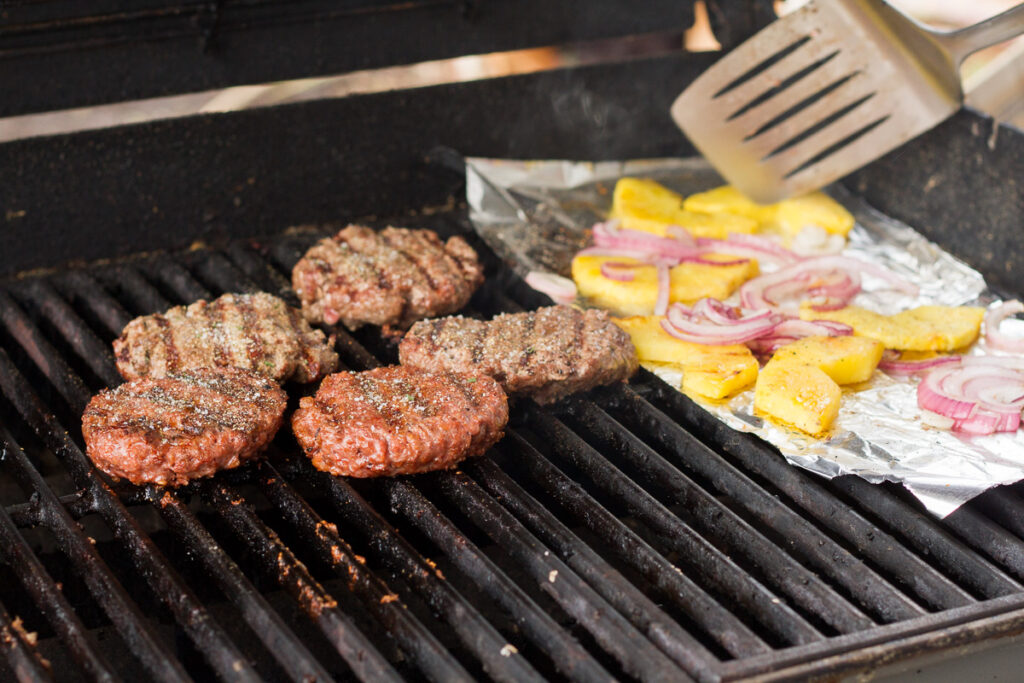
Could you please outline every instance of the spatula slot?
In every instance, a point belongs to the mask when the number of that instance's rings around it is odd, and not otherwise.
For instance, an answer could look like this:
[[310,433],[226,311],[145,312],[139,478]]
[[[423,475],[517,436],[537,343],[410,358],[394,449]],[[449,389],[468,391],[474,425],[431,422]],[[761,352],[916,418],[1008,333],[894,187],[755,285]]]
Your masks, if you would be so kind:
[[744,142],[751,140],[770,130],[794,116],[821,99],[835,91],[861,71],[856,71],[834,81],[823,88],[815,92],[779,114],[762,125],[753,132],[744,137]]
[[805,170],[854,142],[874,129],[890,118],[890,115],[886,115],[868,124],[826,148],[783,176],[784,179],[788,179]]
[[794,42],[773,54],[739,76],[721,89],[713,95],[712,99],[717,98],[729,92],[738,87],[767,70],[811,40],[811,36],[807,35],[800,38]]
[[[761,159],[762,163],[774,156],[791,148],[812,136],[848,114],[875,95],[875,93],[870,93],[842,107],[789,139],[774,149]],[[797,169],[785,177],[797,172],[802,169]]]
[[840,51],[836,50],[798,71],[756,97],[728,117],[726,121],[731,121],[773,98],[826,64],[838,55]]

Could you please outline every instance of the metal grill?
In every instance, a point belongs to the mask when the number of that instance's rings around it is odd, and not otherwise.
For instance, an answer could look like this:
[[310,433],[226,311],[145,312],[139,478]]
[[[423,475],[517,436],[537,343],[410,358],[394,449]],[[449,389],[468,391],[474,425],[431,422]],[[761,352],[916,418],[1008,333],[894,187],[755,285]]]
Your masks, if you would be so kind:
[[[790,467],[764,442],[730,430],[650,374],[542,409],[528,401],[515,402],[507,437],[490,453],[452,472],[375,481],[351,481],[315,472],[284,429],[264,461],[176,490],[112,485],[96,473],[83,453],[78,417],[93,392],[119,381],[109,344],[131,317],[231,291],[267,290],[295,301],[287,285],[291,266],[318,233],[295,231],[263,244],[238,241],[224,249],[151,256],[11,280],[0,286],[0,558],[0,645],[11,673],[28,680],[206,679],[255,680],[474,680],[728,679],[834,673],[901,656],[1012,633],[1024,619],[1024,490],[1017,485],[987,494],[942,523],[927,516],[895,486],[874,486],[852,477],[826,482]],[[487,315],[545,303],[488,257],[489,281],[472,302],[473,312]],[[337,331],[342,364],[355,370],[395,361],[395,346],[373,330]],[[443,233],[469,232],[460,213],[414,219]]]

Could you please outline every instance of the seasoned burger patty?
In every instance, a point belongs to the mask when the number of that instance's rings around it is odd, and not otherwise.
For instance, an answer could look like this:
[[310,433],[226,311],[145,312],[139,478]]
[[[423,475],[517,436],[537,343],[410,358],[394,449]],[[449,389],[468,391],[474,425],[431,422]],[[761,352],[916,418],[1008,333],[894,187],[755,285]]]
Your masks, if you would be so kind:
[[421,318],[451,313],[463,307],[483,281],[483,271],[475,252],[462,237],[453,237],[443,244],[434,231],[389,227],[379,232],[363,226],[350,225],[331,238],[324,239],[307,251],[294,267],[292,275],[293,287],[300,297],[304,315],[312,322],[341,323],[353,330],[364,324],[408,326]]
[[322,331],[313,329],[297,310],[278,298],[266,293],[226,294],[208,303],[203,299],[190,305],[174,307],[165,313],[142,316],[130,322],[113,345],[119,371],[127,380],[145,376],[162,377],[181,370],[206,367],[239,367],[282,382],[290,379],[302,382],[311,382],[337,369],[338,357],[333,348],[333,339],[327,339]]
[[489,322],[459,317],[420,321],[409,330],[399,346],[400,362],[405,366],[485,374],[498,380],[507,392],[531,395],[538,403],[548,403],[568,394],[627,379],[639,368],[636,352],[628,334],[611,322],[605,312],[596,310],[581,311],[567,306],[554,306],[530,312],[499,315]]
[[89,456],[100,469],[112,475],[125,478],[136,484],[180,485],[194,478],[209,476],[222,469],[233,468],[260,452],[271,440],[281,424],[288,397],[273,380],[237,368],[190,370],[162,378],[141,378],[95,395],[84,411],[82,429]]
[[436,373],[394,366],[357,373],[343,372],[326,377],[315,397],[303,397],[292,419],[293,432],[316,468],[336,475],[367,477],[417,473],[448,468],[468,457],[480,455],[501,438],[508,419],[507,398],[499,385],[489,377],[442,372]]

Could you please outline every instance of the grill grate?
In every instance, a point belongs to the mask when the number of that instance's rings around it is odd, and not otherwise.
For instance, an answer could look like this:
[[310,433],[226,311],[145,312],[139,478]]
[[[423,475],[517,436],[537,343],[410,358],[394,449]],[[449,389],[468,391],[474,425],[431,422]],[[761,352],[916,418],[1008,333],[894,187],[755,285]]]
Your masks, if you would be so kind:
[[[310,680],[351,677],[367,680],[495,680],[730,679],[782,670],[795,675],[865,665],[880,657],[1008,633],[1024,620],[1024,503],[1019,485],[991,492],[942,523],[927,516],[895,488],[844,477],[828,483],[790,467],[764,442],[732,431],[645,372],[627,386],[604,388],[544,409],[519,401],[506,437],[489,455],[453,472],[379,481],[346,481],[314,471],[286,433],[278,438],[266,461],[173,491],[110,484],[94,472],[82,450],[77,418],[95,390],[119,382],[109,343],[131,317],[231,291],[267,290],[295,301],[288,287],[289,268],[318,234],[298,231],[260,245],[239,241],[224,249],[158,255],[13,280],[0,287],[0,542],[0,554],[13,580],[0,590],[0,643],[9,671],[26,680],[115,680],[144,674],[155,679]],[[487,314],[542,304],[488,255],[490,279],[472,305]],[[395,361],[395,347],[373,330],[338,331],[342,364],[357,370]],[[460,216],[441,214],[426,220],[440,232],[466,231]]]

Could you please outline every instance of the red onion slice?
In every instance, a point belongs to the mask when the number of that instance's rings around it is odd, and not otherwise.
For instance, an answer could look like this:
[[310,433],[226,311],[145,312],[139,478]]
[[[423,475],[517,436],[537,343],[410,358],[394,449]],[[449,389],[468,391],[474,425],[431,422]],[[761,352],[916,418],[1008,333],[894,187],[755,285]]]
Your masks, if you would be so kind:
[[881,279],[897,290],[916,295],[917,287],[880,266],[844,256],[823,256],[802,261],[748,281],[740,287],[740,297],[745,308],[795,308],[800,302],[791,300],[801,289],[812,297],[824,295],[823,305],[837,308],[847,305],[860,289],[860,274],[868,274]]
[[807,321],[796,319],[787,319],[779,324],[773,334],[781,336],[787,336],[795,338],[801,338],[811,336],[848,336],[853,334],[853,328],[844,324],[831,321]]
[[897,353],[897,359],[891,360],[884,359],[879,363],[878,368],[884,372],[891,374],[912,374],[939,367],[959,364],[962,359],[958,356],[940,356],[928,359],[913,361],[899,361]]
[[988,435],[998,432],[1012,432],[1017,430],[1020,426],[1021,417],[1019,412],[1015,413],[999,413],[979,408],[968,417],[963,419],[954,420],[952,430],[977,435]]
[[771,355],[780,348],[807,336],[847,336],[853,333],[852,328],[844,324],[831,321],[805,321],[797,319],[786,319],[779,323],[773,331],[767,336],[747,342],[748,347],[755,353],[761,355]]
[[689,261],[716,266],[738,265],[750,261],[745,255],[729,260],[717,260],[706,257],[712,250],[701,246],[683,229],[678,226],[668,226],[667,231],[677,237],[662,237],[642,231],[617,228],[610,222],[595,224],[592,229],[593,241],[595,246],[581,251],[577,255],[612,255],[627,256],[649,261],[656,259],[668,263],[673,266],[685,261]]
[[699,245],[692,235],[684,228],[678,225],[668,225],[666,228],[666,234],[683,244],[687,246],[696,248]]
[[918,386],[917,395],[919,407],[949,418],[960,419],[968,417],[975,406],[976,402],[948,395],[943,390],[942,386],[945,380],[958,369],[950,367],[935,369],[923,378]]
[[619,232],[621,222],[617,219],[609,219],[608,221],[595,223],[592,229],[593,233],[611,236]]
[[773,354],[781,348],[798,340],[798,337],[779,335],[778,337],[774,332],[768,336],[763,337],[745,342],[753,353],[763,356],[769,356]]
[[692,262],[721,267],[724,266],[740,265],[748,262],[752,259],[746,258],[739,258],[728,260],[718,260],[709,258],[705,256],[696,256],[692,257],[686,257],[681,259],[681,262]]
[[708,328],[698,323],[683,321],[683,328],[678,327],[666,318],[660,322],[667,333],[676,338],[693,343],[708,345],[731,345],[745,343],[772,331],[770,325],[741,332],[729,329],[717,328],[721,333],[716,334],[712,332]]
[[658,291],[654,309],[654,315],[665,315],[667,311],[669,303],[671,284],[671,276],[669,267],[663,264],[656,266],[657,272]]
[[721,240],[710,238],[698,238],[697,244],[708,249],[738,256],[746,256],[767,262],[775,263],[782,266],[800,262],[802,257],[767,238],[754,235],[735,233],[729,233],[726,240]]
[[676,303],[668,309],[666,320],[661,323],[668,333],[677,338],[696,343],[712,345],[722,345],[743,343],[771,333],[780,321],[776,315],[756,315],[750,318],[730,319],[725,323],[714,322],[683,305]]
[[752,320],[762,317],[767,317],[772,315],[771,311],[761,311],[748,316],[740,316],[733,307],[729,306],[721,301],[713,298],[704,298],[697,301],[693,306],[693,313],[719,325],[731,325],[741,320]]
[[663,257],[679,259],[697,257],[701,255],[701,249],[695,246],[688,246],[677,240],[658,236],[646,232],[624,229],[619,230],[614,233],[604,230],[595,229],[593,233],[594,245],[599,247],[644,252],[649,255],[655,255]]
[[1024,313],[1024,304],[1018,300],[1010,300],[1002,303],[988,310],[984,316],[985,337],[988,344],[994,348],[1015,353],[1024,353],[1024,337],[1012,337],[1000,331],[1000,324],[1007,318],[1018,313]]
[[634,264],[621,262],[609,262],[601,263],[600,269],[601,275],[606,278],[614,281],[623,282],[629,282],[635,279],[634,269],[645,264],[639,263]]
[[989,357],[970,357],[959,359],[959,363],[936,368],[927,374],[918,386],[918,404],[922,409],[952,419],[951,430],[973,434],[988,434],[1004,431],[1014,431],[1020,427],[1021,411],[1024,406],[1024,371],[1001,365],[983,362]]
[[531,271],[525,278],[525,282],[534,289],[548,295],[557,303],[568,304],[572,303],[577,295],[577,287],[572,280],[553,274],[540,271]]

